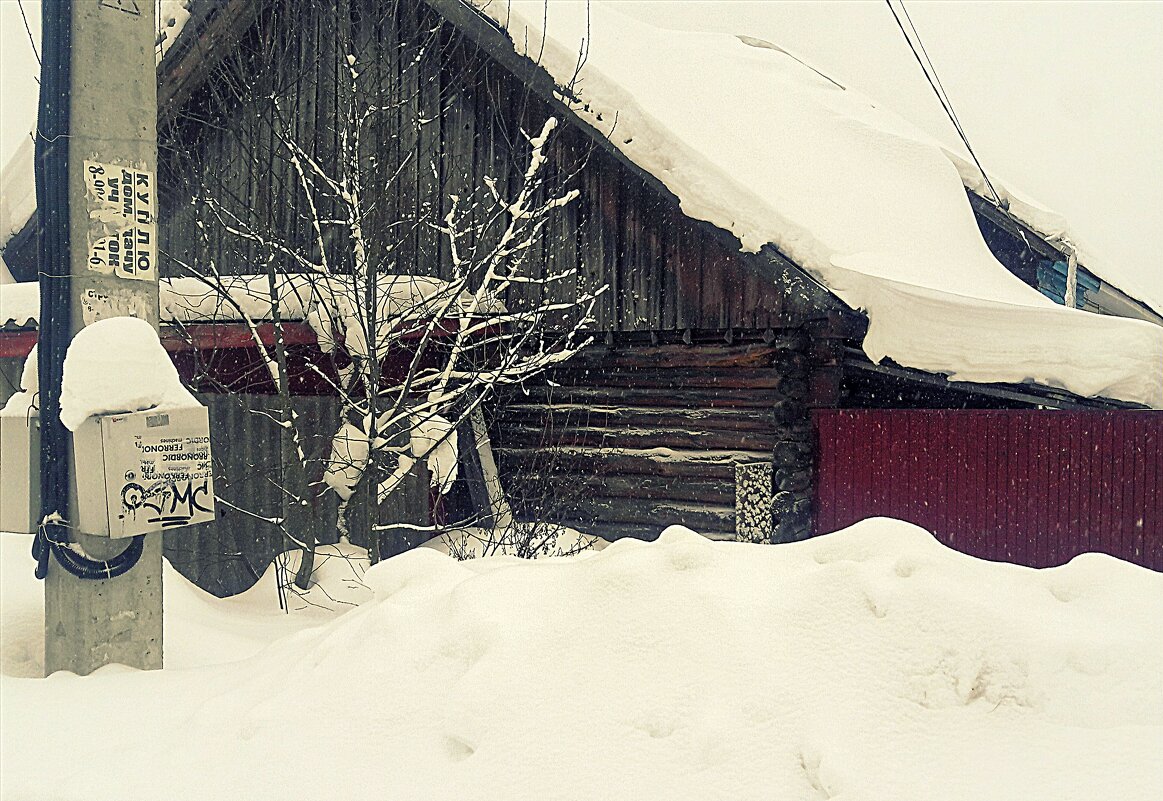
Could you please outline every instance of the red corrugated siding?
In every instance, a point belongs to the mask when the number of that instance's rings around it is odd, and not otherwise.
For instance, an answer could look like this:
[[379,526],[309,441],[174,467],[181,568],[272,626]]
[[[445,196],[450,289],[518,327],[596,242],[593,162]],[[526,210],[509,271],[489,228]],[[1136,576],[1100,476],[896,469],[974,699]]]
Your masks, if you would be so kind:
[[1142,411],[934,410],[820,410],[815,417],[819,448],[815,506],[815,533],[833,531],[870,516],[890,516],[922,525],[951,547],[979,557],[1041,567],[1062,564],[1081,552],[1100,551],[1161,571],[1163,565],[1163,412]]

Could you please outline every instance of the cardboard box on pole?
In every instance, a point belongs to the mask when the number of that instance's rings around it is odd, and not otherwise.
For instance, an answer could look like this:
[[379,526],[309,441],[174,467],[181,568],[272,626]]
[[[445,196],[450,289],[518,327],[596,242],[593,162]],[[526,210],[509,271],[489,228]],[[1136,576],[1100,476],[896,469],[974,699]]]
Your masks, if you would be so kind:
[[214,495],[207,410],[201,406],[168,410],[108,415],[90,418],[74,432],[79,530],[86,534],[116,538],[130,537],[214,520]]

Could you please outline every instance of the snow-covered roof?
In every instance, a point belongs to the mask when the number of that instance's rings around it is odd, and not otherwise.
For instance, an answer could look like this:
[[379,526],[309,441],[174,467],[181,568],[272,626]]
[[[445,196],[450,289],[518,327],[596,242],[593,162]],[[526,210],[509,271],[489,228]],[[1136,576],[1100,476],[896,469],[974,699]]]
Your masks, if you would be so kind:
[[[731,231],[748,252],[772,245],[813,274],[848,305],[866,312],[871,324],[863,346],[870,357],[978,383],[1035,381],[1087,396],[1103,396],[1163,408],[1163,328],[1136,321],[1091,315],[1059,307],[1016,278],[994,258],[982,239],[962,186],[981,191],[977,168],[906,121],[816,71],[782,48],[754,38],[660,30],[622,14],[609,1],[473,0],[493,20],[507,29],[518,53],[529,54],[561,84],[573,83],[574,111],[640,167],[660,179],[680,200],[684,213]],[[7,241],[33,212],[31,142],[20,150],[0,177],[0,240]],[[1011,213],[1048,236],[1068,236],[1062,218],[995,182]]]
[[[864,348],[873,361],[889,357],[901,365],[975,382],[1037,382],[1087,396],[1102,396],[1163,408],[1163,328],[1145,322],[1095,315],[1058,306],[1018,279],[995,259],[982,237],[964,189],[979,180],[975,169],[912,124],[823,75],[775,44],[745,37],[660,30],[619,12],[614,2],[475,1],[482,12],[507,30],[516,51],[537,61],[561,86],[571,85],[573,98],[564,97],[579,118],[607,137],[628,159],[663,182],[680,200],[683,213],[730,231],[750,253],[772,244],[871,321]],[[1012,212],[1042,231],[1058,227],[1060,219],[1006,191]]]

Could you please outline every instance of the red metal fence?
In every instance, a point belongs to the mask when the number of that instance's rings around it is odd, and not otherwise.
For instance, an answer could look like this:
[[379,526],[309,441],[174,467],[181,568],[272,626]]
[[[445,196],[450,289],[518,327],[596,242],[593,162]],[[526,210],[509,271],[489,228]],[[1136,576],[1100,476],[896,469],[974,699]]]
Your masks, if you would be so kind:
[[1080,552],[1099,551],[1161,571],[1163,564],[1163,411],[929,410],[819,410],[814,417],[819,449],[815,504],[815,533],[831,532],[870,516],[890,516],[922,525],[948,546],[975,556],[1040,567],[1065,563]]

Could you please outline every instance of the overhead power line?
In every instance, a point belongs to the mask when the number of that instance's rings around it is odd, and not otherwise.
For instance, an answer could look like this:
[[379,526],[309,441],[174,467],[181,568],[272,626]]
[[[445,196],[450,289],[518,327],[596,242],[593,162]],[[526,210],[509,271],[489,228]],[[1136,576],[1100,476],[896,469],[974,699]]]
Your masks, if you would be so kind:
[[999,195],[972,147],[964,130],[941,83],[934,66],[925,49],[919,34],[902,0],[897,0],[912,32],[911,36],[890,0],[885,0],[900,30],[930,85],[982,176],[996,204],[1000,207],[1004,207]]
[[[41,58],[25,11],[22,0],[17,0],[18,6],[26,32],[28,36],[33,53],[39,65],[41,65]],[[39,76],[37,80],[39,84]]]

